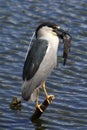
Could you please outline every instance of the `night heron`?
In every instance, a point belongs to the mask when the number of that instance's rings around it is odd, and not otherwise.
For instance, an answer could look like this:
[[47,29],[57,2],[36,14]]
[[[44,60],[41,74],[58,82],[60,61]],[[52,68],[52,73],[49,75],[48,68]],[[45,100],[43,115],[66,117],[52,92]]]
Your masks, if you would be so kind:
[[[36,39],[33,42],[33,44],[30,49],[28,53],[24,64],[23,71],[23,79],[22,92],[22,96],[24,100],[36,100],[36,107],[40,109],[41,111],[40,105],[38,103],[38,97],[39,91],[38,87],[41,85],[45,93],[46,97],[47,101],[49,97],[49,96],[46,90],[45,83],[45,82],[47,78],[50,74],[54,67],[56,67],[57,63],[57,51],[59,43],[59,38],[63,39],[64,42],[68,43],[66,47],[65,45],[65,52],[64,50],[65,60],[66,60],[70,45],[69,46],[71,37],[70,36],[67,32],[63,30],[58,26],[55,24],[46,22],[38,26],[35,32]],[[49,100],[48,102],[50,103]]]

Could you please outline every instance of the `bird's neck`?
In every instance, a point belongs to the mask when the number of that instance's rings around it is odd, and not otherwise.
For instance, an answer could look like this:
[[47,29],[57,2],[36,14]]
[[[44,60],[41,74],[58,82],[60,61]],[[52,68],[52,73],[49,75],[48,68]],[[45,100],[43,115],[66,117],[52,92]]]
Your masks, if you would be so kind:
[[41,36],[37,39],[40,39],[47,40],[49,45],[54,49],[57,51],[59,43],[59,38],[56,36],[52,36],[46,35],[48,36],[44,35],[46,36]]

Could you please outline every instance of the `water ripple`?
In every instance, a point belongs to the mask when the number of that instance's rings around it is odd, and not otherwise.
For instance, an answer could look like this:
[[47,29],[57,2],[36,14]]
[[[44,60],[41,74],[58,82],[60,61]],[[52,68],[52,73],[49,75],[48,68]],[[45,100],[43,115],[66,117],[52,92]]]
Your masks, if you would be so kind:
[[[20,0],[22,1],[14,0],[8,0],[10,1],[1,0],[0,4],[1,4],[0,8],[1,12],[0,13],[0,24],[1,22],[0,31],[0,130],[30,130],[28,129],[37,130],[41,130],[39,129],[48,130],[52,129],[59,130],[86,130],[87,128],[87,44],[87,14],[87,4],[86,0],[79,1],[75,0],[72,1],[68,0],[64,1],[64,0],[59,1],[55,0],[51,1],[50,0],[46,1],[46,0],[42,1],[38,0],[39,1],[31,0]],[[22,106],[22,111],[14,111],[10,109],[9,105],[11,101],[14,96],[21,97],[21,91],[22,77],[21,79],[23,65],[25,58],[26,51],[29,44],[30,38],[35,29],[39,23],[45,21],[51,21],[57,23],[63,28],[69,31],[72,37],[72,46],[70,54],[67,61],[67,65],[65,66],[62,65],[63,61],[62,56],[62,45],[61,41],[58,53],[58,63],[57,68],[54,69],[52,73],[49,77],[46,83],[48,92],[50,94],[54,94],[55,98],[51,105],[48,107],[41,118],[35,122],[30,122],[30,118],[34,111],[35,103],[31,103],[23,101]],[[42,102],[44,99],[44,94],[41,89],[39,101]]]

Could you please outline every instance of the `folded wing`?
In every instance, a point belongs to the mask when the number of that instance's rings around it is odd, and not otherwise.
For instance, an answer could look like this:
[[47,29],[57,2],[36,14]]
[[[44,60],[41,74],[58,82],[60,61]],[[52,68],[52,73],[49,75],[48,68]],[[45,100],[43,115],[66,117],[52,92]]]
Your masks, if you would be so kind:
[[40,65],[42,60],[43,60],[45,54],[48,46],[48,42],[45,40],[44,40],[38,39],[40,40],[35,40],[34,43],[31,48],[27,55],[24,65],[23,70],[23,76],[22,74],[23,80],[27,79],[25,80],[29,80],[34,76],[38,69]]

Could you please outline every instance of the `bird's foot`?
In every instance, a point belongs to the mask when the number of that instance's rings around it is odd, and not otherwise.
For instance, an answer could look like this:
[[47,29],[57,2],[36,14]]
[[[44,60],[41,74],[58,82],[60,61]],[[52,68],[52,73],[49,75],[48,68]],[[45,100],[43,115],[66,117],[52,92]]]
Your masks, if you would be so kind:
[[44,111],[41,109],[41,104],[37,104],[36,107],[36,109],[39,109],[41,113],[42,112]]
[[55,100],[55,96],[53,95],[47,95],[46,99],[49,105],[51,103],[54,98]]

